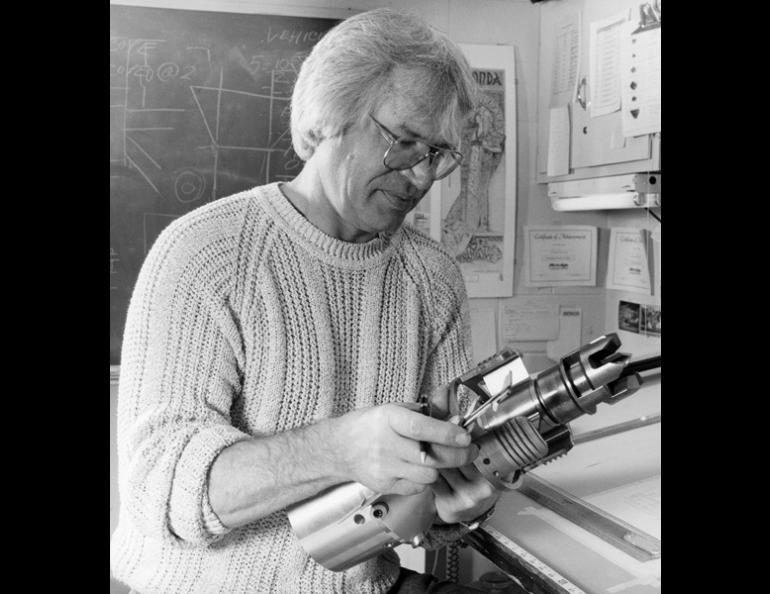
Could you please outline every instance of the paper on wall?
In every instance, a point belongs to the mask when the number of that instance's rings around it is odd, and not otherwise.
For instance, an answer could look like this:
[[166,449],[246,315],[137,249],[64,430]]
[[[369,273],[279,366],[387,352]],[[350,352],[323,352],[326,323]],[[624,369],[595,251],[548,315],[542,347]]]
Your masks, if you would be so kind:
[[499,300],[499,312],[501,345],[509,344],[520,341],[543,341],[556,339],[559,333],[559,306],[557,302],[547,303],[540,299],[520,297]]
[[570,118],[569,105],[563,105],[550,108],[547,162],[547,175],[552,176],[567,175],[569,172],[570,156]]
[[578,307],[560,307],[559,320],[559,334],[556,340],[546,342],[546,353],[548,358],[554,361],[558,361],[562,357],[578,348],[582,345],[582,310]]
[[635,228],[611,228],[610,237],[607,280],[606,285],[609,289],[628,291],[650,295],[651,291],[649,254],[651,247],[650,235],[648,230]]
[[651,232],[652,262],[652,271],[651,273],[653,289],[653,294],[660,299],[661,293],[661,230]]
[[661,131],[661,28],[657,27],[636,33],[632,33],[636,23],[629,22],[624,25],[625,32],[622,38],[621,59],[621,94],[622,106],[621,123],[624,136],[629,137]]
[[569,104],[575,96],[577,85],[577,78],[580,55],[580,33],[581,13],[577,12],[566,16],[554,25],[554,53],[552,65],[551,96],[550,106],[555,107]]
[[625,25],[627,20],[625,11],[609,18],[590,23],[589,51],[590,85],[590,117],[595,117],[608,114],[619,110],[621,105],[620,82],[620,70],[621,40],[626,29]]

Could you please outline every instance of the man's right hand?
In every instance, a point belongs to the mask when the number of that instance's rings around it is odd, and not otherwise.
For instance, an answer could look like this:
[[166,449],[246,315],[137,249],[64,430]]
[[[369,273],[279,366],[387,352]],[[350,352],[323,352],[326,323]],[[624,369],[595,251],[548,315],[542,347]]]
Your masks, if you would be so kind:
[[471,463],[478,454],[478,447],[471,444],[468,432],[454,424],[433,418],[411,409],[409,404],[404,405],[395,403],[355,410],[336,419],[339,424],[335,433],[341,471],[352,479],[379,493],[394,493],[404,495],[419,493],[438,479],[438,468],[457,468]]

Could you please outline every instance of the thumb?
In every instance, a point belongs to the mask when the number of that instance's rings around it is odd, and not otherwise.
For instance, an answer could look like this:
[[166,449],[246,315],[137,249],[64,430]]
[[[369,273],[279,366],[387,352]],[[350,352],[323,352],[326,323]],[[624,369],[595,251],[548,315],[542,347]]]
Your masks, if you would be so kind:
[[430,407],[430,416],[443,420],[448,418],[453,415],[457,414],[458,410],[456,395],[456,383],[452,381],[441,386],[435,390],[428,400]]

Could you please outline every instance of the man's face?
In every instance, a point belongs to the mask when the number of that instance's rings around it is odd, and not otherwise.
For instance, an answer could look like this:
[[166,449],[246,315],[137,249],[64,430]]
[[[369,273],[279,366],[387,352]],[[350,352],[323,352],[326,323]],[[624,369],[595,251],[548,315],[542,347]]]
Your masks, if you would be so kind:
[[[384,231],[394,231],[401,225],[405,217],[426,194],[433,182],[426,160],[407,170],[396,171],[388,169],[382,162],[389,145],[372,119],[367,116],[364,121],[351,127],[342,137],[328,140],[330,146],[326,147],[326,160],[320,169],[324,192],[337,220],[339,238],[349,241],[365,241]],[[390,97],[371,115],[397,137],[420,139],[435,145],[445,145],[447,140],[438,136],[438,124],[435,114],[419,111],[413,101],[408,100],[398,89],[408,88],[407,84],[420,85],[413,76],[405,80],[398,80]]]

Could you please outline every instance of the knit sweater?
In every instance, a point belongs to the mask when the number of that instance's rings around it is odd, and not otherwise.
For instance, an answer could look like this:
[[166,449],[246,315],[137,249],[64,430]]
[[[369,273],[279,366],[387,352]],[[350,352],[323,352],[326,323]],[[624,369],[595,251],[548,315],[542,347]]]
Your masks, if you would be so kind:
[[[220,451],[241,440],[283,432],[363,407],[401,401],[413,401],[470,368],[469,318],[464,285],[458,266],[438,243],[407,225],[364,243],[348,243],[328,236],[303,217],[283,195],[276,184],[269,184],[209,203],[174,221],[161,233],[146,258],[132,295],[123,340],[117,426],[121,512],[111,543],[112,574],[142,594],[162,593],[385,592],[397,580],[398,559],[393,550],[342,572],[330,572],[305,554],[282,509],[240,528],[228,529],[219,520],[208,501],[208,471]],[[458,537],[462,530],[444,526],[432,528],[425,543],[431,548]]]

